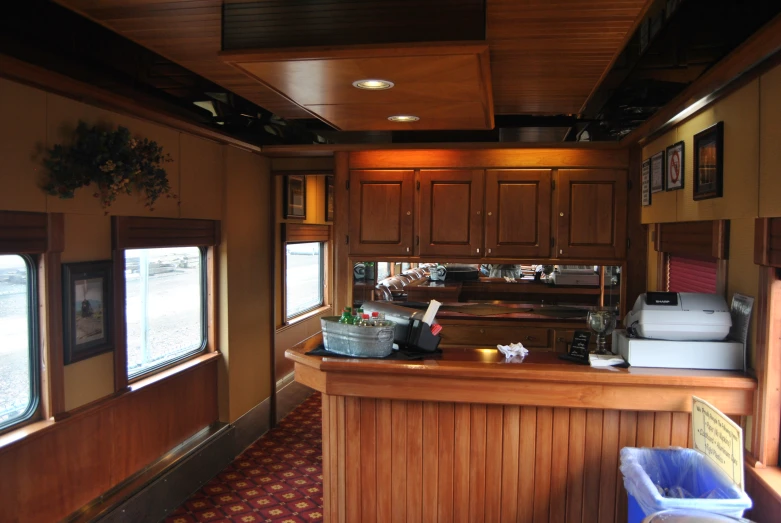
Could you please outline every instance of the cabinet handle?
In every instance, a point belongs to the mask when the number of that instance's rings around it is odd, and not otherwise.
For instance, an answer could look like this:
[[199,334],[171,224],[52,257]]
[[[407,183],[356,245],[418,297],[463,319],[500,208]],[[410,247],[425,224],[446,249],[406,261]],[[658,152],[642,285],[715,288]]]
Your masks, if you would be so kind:
[[564,216],[564,212],[560,212],[560,217],[563,217]]
[[558,339],[557,337],[557,342],[565,342],[565,339],[563,337],[559,337]]
[[488,251],[489,254],[492,253],[492,249],[489,248]]
[[483,329],[481,329],[479,330],[480,334],[484,334],[485,332],[485,330]]
[[476,250],[476,253],[480,254],[478,253],[480,253],[480,249],[478,247]]
[[480,215],[481,213],[482,212],[478,210],[477,213],[477,215]]
[[407,211],[406,215],[409,216],[411,215],[411,211]]
[[410,252],[410,248],[408,246],[406,249],[406,252]]
[[533,336],[526,336],[526,341],[530,341],[537,340],[537,337]]
[[561,255],[563,255],[563,251],[561,248],[559,251],[560,256]]
[[492,216],[492,212],[489,211],[487,214],[489,215],[487,216]]

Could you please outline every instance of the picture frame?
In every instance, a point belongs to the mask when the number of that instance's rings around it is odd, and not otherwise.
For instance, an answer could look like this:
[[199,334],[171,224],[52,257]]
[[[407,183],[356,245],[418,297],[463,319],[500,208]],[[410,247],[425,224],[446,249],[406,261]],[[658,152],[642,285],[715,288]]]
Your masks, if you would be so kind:
[[285,197],[284,208],[284,215],[286,219],[306,219],[306,175],[285,175],[284,192]]
[[651,162],[651,193],[655,193],[664,191],[665,165],[665,151],[663,150],[652,156],[650,160]]
[[62,264],[63,331],[64,337],[64,365],[80,361],[114,349],[113,327],[113,287],[112,260],[90,262]]
[[723,197],[723,125],[723,121],[717,123],[694,135],[693,200],[701,200]]
[[685,168],[685,145],[682,140],[666,148],[666,178],[665,182],[667,191],[681,190],[684,186]]
[[335,193],[334,184],[334,176],[325,176],[325,216],[324,218],[326,222],[333,222],[334,218],[334,197]]
[[642,164],[641,178],[642,182],[642,206],[650,206],[651,204],[650,176],[651,159],[646,159]]

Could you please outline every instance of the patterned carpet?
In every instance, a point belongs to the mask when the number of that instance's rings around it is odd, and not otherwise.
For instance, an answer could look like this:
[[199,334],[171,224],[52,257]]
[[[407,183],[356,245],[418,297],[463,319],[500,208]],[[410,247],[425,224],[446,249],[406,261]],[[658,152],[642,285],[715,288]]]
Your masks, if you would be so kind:
[[322,485],[321,398],[319,393],[315,393],[280,422],[281,423],[258,440],[216,477],[207,483],[166,519],[164,523],[187,523],[204,522],[227,523],[258,523],[262,522],[291,523],[322,521]]

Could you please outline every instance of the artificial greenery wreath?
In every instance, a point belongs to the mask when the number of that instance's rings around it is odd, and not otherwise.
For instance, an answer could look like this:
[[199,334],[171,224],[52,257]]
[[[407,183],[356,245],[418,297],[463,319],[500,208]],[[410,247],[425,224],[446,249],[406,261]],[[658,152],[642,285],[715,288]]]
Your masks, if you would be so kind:
[[44,163],[49,172],[49,180],[44,188],[49,194],[72,199],[76,190],[94,183],[98,188],[93,196],[100,199],[104,210],[108,209],[120,193],[131,194],[134,189],[145,193],[147,209],[154,210],[153,204],[163,195],[169,198],[177,198],[172,192],[163,164],[172,160],[155,141],[133,138],[127,128],[120,126],[115,130],[108,130],[94,126],[90,127],[85,123],[80,121],[76,129],[73,144],[67,147],[59,144],[48,150]]

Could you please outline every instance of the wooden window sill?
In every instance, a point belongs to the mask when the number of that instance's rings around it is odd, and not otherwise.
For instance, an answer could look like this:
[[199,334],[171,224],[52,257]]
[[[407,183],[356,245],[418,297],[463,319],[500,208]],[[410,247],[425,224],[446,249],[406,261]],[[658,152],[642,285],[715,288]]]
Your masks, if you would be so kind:
[[291,327],[303,321],[313,317],[322,315],[326,312],[332,309],[332,305],[323,305],[323,306],[308,312],[289,320],[283,325],[277,328],[275,332],[282,332]]
[[220,353],[216,351],[214,352],[205,352],[179,363],[163,369],[153,374],[143,376],[132,381],[129,386],[131,391],[139,390],[143,388],[166,379],[172,376],[192,369],[220,357]]

